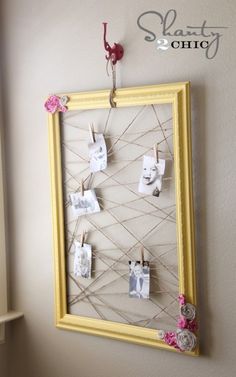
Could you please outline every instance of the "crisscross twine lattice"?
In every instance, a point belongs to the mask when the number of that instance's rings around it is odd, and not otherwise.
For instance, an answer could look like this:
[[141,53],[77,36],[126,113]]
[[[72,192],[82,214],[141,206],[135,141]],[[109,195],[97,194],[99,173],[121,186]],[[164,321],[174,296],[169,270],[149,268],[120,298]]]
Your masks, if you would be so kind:
[[[141,107],[79,111],[64,113],[61,119],[64,184],[65,225],[67,252],[67,277],[68,307],[70,313],[83,316],[153,328],[167,327],[175,325],[178,312],[178,283],[176,241],[175,194],[173,170],[174,160],[172,140],[173,136],[171,109],[170,105],[153,105]],[[138,193],[138,183],[142,168],[143,155],[153,155],[153,146],[156,142],[158,146],[159,157],[166,159],[166,170],[163,180],[162,192],[159,198]],[[143,245],[145,259],[150,262],[151,280],[150,300],[129,299],[129,273],[128,260],[140,260],[140,249]],[[96,132],[104,133],[108,154],[108,168],[95,174],[90,172],[87,145],[89,141],[88,122],[94,122]],[[78,191],[83,178],[86,188],[94,188],[101,208],[100,213],[75,218],[72,213],[69,201],[69,193]],[[92,279],[75,278],[73,274],[73,263],[74,241],[79,241],[82,230],[86,231],[86,242],[93,246],[93,256]]]

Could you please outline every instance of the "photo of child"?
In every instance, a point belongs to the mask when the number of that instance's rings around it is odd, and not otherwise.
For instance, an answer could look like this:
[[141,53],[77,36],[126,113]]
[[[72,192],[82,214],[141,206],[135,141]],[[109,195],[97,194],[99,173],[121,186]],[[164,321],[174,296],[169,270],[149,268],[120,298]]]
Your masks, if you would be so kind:
[[149,262],[145,261],[143,264],[138,261],[129,261],[129,296],[134,298],[147,299],[149,298],[150,284],[150,273]]
[[148,156],[143,156],[143,166],[142,173],[140,178],[138,191],[145,194],[152,195],[157,197],[160,195],[162,184],[162,176],[164,175],[165,167],[165,160],[161,159],[157,162],[154,157]]

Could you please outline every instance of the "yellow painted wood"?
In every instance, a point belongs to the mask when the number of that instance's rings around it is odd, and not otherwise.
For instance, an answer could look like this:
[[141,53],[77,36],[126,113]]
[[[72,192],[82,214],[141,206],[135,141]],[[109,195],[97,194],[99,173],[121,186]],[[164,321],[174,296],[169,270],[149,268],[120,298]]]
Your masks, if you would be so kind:
[[63,212],[63,202],[62,181],[61,158],[59,116],[56,112],[56,114],[48,116],[49,134],[49,144],[51,179],[51,192],[52,202],[53,224],[54,259],[55,291],[56,317],[56,324],[65,316],[67,304],[66,303],[66,284],[65,261],[64,219]]
[[[176,196],[177,231],[178,257],[179,292],[186,295],[188,301],[196,306],[196,291],[194,229],[193,199],[192,186],[191,143],[190,114],[190,82],[185,82],[167,84],[117,89],[114,100],[118,108],[123,107],[156,104],[172,103],[173,115],[175,170]],[[48,115],[49,135],[49,145],[51,172],[52,207],[53,217],[54,251],[56,318],[56,326],[63,329],[74,330],[89,334],[105,336],[111,338],[178,352],[157,338],[157,331],[130,325],[72,315],[67,313],[66,287],[66,272],[63,205],[60,134],[59,114]],[[93,92],[73,93],[61,93],[57,96],[67,95],[70,99],[67,105],[69,111],[84,109],[110,108],[109,98],[110,90],[102,90]],[[200,353],[197,347],[193,352],[188,352],[184,354],[196,356]]]

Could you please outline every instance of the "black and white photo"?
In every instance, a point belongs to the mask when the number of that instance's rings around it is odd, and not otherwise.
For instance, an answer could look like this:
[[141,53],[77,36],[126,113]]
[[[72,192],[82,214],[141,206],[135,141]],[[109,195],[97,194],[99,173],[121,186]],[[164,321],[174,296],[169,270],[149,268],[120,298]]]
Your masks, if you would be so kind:
[[76,241],[75,244],[74,265],[74,273],[75,277],[81,277],[90,279],[91,277],[92,256],[92,250],[91,245],[84,243],[82,246],[81,243]]
[[81,216],[86,214],[90,214],[100,212],[100,207],[94,190],[85,190],[82,196],[82,192],[71,193],[70,195],[70,199],[73,212],[75,216]]
[[96,134],[95,137],[95,142],[91,143],[88,144],[90,163],[90,171],[92,172],[96,172],[101,171],[106,169],[107,165],[107,150],[105,140],[103,134]]
[[149,298],[150,286],[150,271],[149,262],[145,261],[141,264],[140,261],[129,261],[129,296],[133,298],[147,299]]
[[144,155],[146,156],[143,156],[143,166],[141,176],[140,178],[138,191],[141,193],[158,197],[160,194],[162,186],[162,176],[164,175],[165,167],[165,160],[161,159],[158,160],[158,163],[154,157],[148,156]]

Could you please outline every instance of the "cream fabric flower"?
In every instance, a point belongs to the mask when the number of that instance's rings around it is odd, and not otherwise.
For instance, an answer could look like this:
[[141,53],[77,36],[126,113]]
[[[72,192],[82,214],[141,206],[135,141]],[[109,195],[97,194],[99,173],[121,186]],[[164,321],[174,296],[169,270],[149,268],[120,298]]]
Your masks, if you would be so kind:
[[62,106],[65,106],[69,99],[65,94],[64,96],[60,97],[60,102]]
[[187,304],[182,305],[180,309],[181,315],[185,318],[189,320],[193,320],[194,319],[196,315],[196,311],[195,306],[189,303],[185,303]]
[[191,351],[196,347],[197,339],[195,334],[188,330],[186,329],[182,329],[184,330],[177,330],[176,342],[181,351]]
[[163,330],[159,330],[158,333],[158,338],[160,339],[164,339],[165,335],[165,331]]

